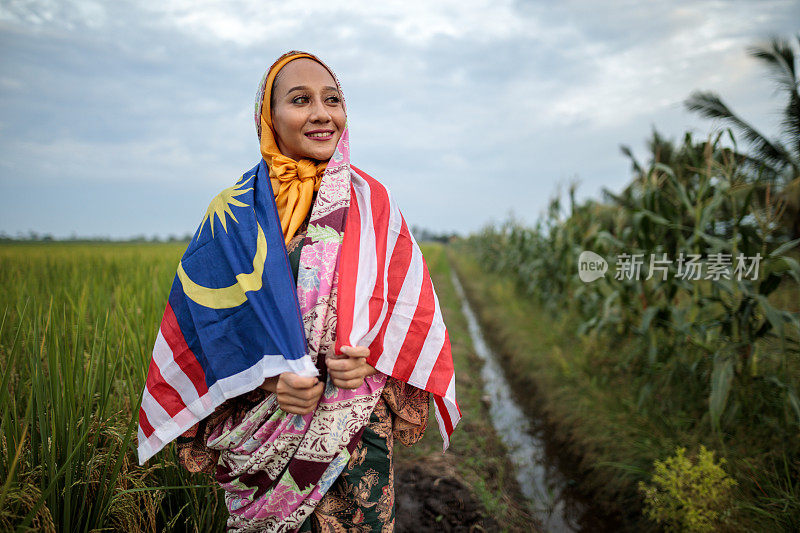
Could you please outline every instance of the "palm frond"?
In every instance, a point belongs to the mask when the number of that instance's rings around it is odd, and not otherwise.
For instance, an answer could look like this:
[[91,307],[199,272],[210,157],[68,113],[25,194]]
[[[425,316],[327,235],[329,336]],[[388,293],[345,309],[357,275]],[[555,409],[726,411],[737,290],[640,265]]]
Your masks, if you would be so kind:
[[783,136],[793,156],[790,162],[794,176],[800,175],[800,96],[795,91],[791,96],[783,115],[781,126]]
[[694,91],[684,102],[687,109],[698,113],[705,118],[722,120],[729,123],[742,134],[745,139],[757,153],[757,157],[762,158],[768,165],[778,168],[791,164],[791,160],[785,148],[777,141],[771,141],[759,132],[751,125],[738,116],[713,92]]
[[748,52],[751,56],[764,61],[773,72],[776,81],[786,90],[797,93],[797,84],[798,84],[794,52],[788,40],[777,37],[772,37],[768,45],[749,47]]

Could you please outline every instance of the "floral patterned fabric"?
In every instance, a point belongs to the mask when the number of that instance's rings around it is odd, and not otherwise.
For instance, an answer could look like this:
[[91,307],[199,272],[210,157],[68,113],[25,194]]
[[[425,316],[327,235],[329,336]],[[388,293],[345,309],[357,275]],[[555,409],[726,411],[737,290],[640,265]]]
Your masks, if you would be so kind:
[[[389,377],[379,400],[357,445],[346,466],[311,514],[301,525],[300,531],[344,532],[349,531],[392,531],[394,524],[394,494],[392,453],[395,438],[408,447],[422,438],[427,425],[429,410],[429,393]],[[209,417],[197,424],[178,438],[176,443],[180,463],[189,471],[214,474],[220,451],[208,447],[206,443],[217,424],[231,417],[241,417],[268,396],[268,392],[258,389],[246,395],[228,400]],[[307,220],[286,248],[296,278],[300,255],[307,228]]]
[[326,385],[315,411],[306,415],[290,415],[280,409],[275,395],[258,389],[222,404],[211,415],[184,434],[178,443],[180,462],[190,470],[212,473],[224,490],[229,516],[227,523],[228,532],[294,531],[301,527],[325,531],[340,531],[393,528],[393,493],[391,457],[394,437],[409,444],[422,436],[428,418],[428,393],[394,380],[379,372],[364,379],[363,385],[353,390],[336,388],[326,374],[325,357],[335,353],[338,260],[351,198],[351,175],[348,132],[345,128],[323,175],[303,235],[286,243],[291,265],[296,268],[297,295],[307,342],[307,351]]
[[392,461],[394,437],[406,446],[414,445],[423,435],[427,424],[429,404],[429,393],[389,377],[379,401],[361,438],[346,467],[312,513],[299,530],[331,533],[367,531],[394,531],[394,470]]
[[[394,379],[389,378],[359,442],[342,472],[301,527],[300,531],[330,532],[369,531],[392,531],[394,523],[393,445],[395,439],[407,446],[414,444],[422,437],[427,426],[429,410],[429,393]],[[181,464],[189,471],[213,474],[220,453],[204,445],[215,424],[238,411],[240,415],[262,400],[267,394],[259,389],[247,395],[229,400],[212,415],[183,435],[177,444]]]

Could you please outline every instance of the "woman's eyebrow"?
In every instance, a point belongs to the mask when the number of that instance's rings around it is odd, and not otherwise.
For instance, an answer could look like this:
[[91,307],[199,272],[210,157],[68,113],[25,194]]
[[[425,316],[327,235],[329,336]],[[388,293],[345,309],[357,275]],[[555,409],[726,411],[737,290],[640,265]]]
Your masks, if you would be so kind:
[[[307,90],[310,88],[307,86],[302,85],[300,86],[296,86],[289,89],[286,93],[287,95],[292,92],[298,90]],[[333,90],[338,92],[338,88],[331,86],[326,86],[322,88],[325,90]]]

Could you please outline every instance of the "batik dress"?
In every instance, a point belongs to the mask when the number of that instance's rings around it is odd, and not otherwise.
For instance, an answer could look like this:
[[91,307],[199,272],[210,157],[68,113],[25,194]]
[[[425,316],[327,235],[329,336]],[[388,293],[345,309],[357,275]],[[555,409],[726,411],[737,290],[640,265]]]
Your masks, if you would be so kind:
[[[407,447],[415,443],[423,436],[427,424],[429,408],[429,393],[393,378],[389,377],[360,440],[347,465],[312,513],[301,526],[299,531],[343,532],[360,531],[392,531],[394,526],[393,447],[395,438]],[[188,430],[176,442],[180,462],[188,471],[214,474],[219,452],[206,446],[207,439],[217,424],[231,417],[237,418],[262,401],[269,393],[259,388],[247,394],[227,400],[211,415]],[[290,264],[296,281],[307,224],[306,223],[287,246]]]

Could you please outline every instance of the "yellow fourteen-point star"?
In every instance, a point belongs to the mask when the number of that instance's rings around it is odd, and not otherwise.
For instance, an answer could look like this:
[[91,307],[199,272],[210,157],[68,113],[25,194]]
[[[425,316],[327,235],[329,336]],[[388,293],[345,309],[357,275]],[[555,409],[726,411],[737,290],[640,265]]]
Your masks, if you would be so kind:
[[254,178],[253,174],[249,178],[243,181],[244,176],[233,186],[225,189],[214,198],[209,205],[200,227],[197,238],[199,239],[206,221],[210,221],[213,239],[214,235],[214,214],[218,218],[222,225],[225,232],[227,233],[226,218],[228,214],[238,225],[238,221],[230,208],[231,205],[239,207],[247,207],[248,205],[235,198],[248,191],[252,190],[252,187],[245,189],[241,188]]

